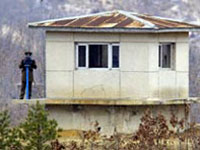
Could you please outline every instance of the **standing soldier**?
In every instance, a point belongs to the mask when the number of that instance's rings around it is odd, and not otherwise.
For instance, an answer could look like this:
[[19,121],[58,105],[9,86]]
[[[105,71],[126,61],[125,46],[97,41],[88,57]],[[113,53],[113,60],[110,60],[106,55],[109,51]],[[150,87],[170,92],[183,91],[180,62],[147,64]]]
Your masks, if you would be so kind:
[[25,55],[25,57],[21,62],[19,66],[20,69],[22,70],[21,87],[20,99],[23,99],[24,97],[26,85],[26,66],[30,66],[28,67],[29,69],[29,90],[28,88],[29,92],[29,96],[28,94],[29,99],[31,98],[32,86],[32,82],[34,81],[33,74],[33,69],[36,69],[37,67],[35,62],[36,61],[31,58],[32,52],[28,51],[24,53]]

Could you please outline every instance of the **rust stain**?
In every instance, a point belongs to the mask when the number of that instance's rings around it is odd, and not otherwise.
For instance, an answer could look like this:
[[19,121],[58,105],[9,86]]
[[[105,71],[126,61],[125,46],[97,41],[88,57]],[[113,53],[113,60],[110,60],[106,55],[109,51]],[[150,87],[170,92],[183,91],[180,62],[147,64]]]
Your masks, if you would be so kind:
[[103,16],[99,17],[87,24],[86,26],[90,26],[95,27],[96,26],[97,27],[107,20],[113,17],[111,16]]
[[106,21],[105,23],[119,23],[127,18],[125,17],[127,16],[125,16],[121,14],[114,14],[112,18]]
[[133,20],[129,18],[127,18],[121,22],[114,27],[124,27],[128,25],[129,24],[133,23]]
[[86,17],[84,18],[79,18],[73,21],[69,22],[66,26],[73,27],[79,27],[83,26],[89,22],[96,18],[97,17]]
[[51,24],[53,26],[61,26],[66,25],[71,22],[75,20],[76,19],[70,19],[68,20],[56,21]]

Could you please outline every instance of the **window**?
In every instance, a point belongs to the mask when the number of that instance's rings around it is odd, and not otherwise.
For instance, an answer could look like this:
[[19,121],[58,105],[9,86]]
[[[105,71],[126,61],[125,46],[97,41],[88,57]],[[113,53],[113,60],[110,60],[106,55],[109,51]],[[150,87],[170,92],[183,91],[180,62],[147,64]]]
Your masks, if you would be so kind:
[[86,66],[86,47],[82,45],[80,45],[78,51],[79,49],[78,53],[79,57],[78,55],[79,61],[77,62],[79,62],[78,66],[82,67]]
[[107,68],[108,66],[108,45],[89,45],[89,68]]
[[175,61],[174,58],[175,60],[174,54],[175,56],[175,43],[160,43],[159,46],[159,67],[162,68],[169,68],[173,69]]
[[112,48],[112,67],[114,68],[118,68],[119,66],[119,46],[117,45],[113,45]]
[[87,44],[78,43],[76,46],[76,63],[77,68],[119,68],[119,44],[114,44],[110,43],[106,44],[90,43],[92,44],[86,43]]

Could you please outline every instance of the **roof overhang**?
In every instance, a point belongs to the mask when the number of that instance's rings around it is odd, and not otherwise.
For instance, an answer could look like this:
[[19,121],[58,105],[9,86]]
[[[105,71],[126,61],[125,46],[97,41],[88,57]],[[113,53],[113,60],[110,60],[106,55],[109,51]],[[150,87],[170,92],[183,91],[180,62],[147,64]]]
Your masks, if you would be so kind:
[[150,28],[86,28],[68,27],[51,27],[39,26],[35,26],[35,25],[30,23],[29,25],[28,23],[28,27],[32,28],[36,28],[45,29],[46,31],[63,32],[101,32],[106,33],[104,32],[117,33],[160,33],[177,32],[199,32],[200,30],[200,28],[164,28],[160,29]]

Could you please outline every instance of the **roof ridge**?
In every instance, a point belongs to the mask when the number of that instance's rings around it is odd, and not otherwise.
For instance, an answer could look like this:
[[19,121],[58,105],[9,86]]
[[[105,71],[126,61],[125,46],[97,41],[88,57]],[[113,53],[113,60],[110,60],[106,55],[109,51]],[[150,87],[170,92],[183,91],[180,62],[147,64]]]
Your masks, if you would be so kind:
[[130,18],[138,21],[144,24],[145,26],[144,27],[152,28],[156,28],[155,24],[153,24],[150,22],[138,17],[133,15],[134,14],[130,14],[133,12],[124,11],[122,10],[118,10],[119,13],[124,15]]
[[141,14],[133,12],[128,12],[133,14],[136,15],[146,17],[151,17],[152,18],[165,20],[174,22],[183,23],[190,25],[197,25],[197,26],[200,24],[190,23],[190,22],[178,19],[175,19],[167,17],[158,16],[147,14]]
[[[167,18],[169,17],[153,16],[153,15],[149,15],[149,17],[156,18],[156,19],[163,19],[163,20],[167,20],[167,21],[179,22],[179,23],[186,23],[186,24],[190,24],[193,25],[193,24],[187,22],[188,21],[180,20],[180,19]],[[195,24],[194,25],[195,25]]]
[[102,12],[89,14],[76,16],[69,17],[65,17],[54,19],[49,19],[42,21],[38,21],[29,23],[28,25],[32,25],[32,26],[42,23],[49,23],[55,21],[61,21],[65,20],[76,19],[95,16],[106,14],[117,13],[117,12],[125,16],[138,21],[146,25],[143,27],[155,28],[156,26],[150,22],[138,17],[133,15],[133,14],[142,15],[140,14],[128,11],[120,10],[115,9],[117,10],[115,10]]

